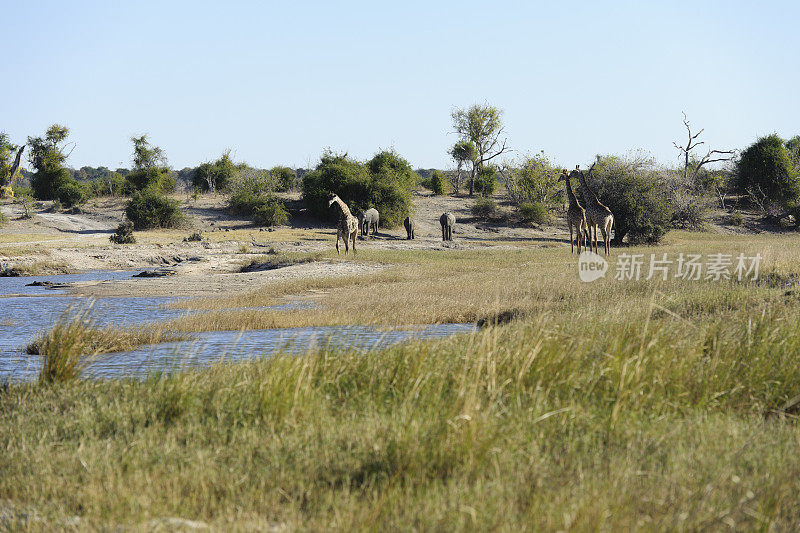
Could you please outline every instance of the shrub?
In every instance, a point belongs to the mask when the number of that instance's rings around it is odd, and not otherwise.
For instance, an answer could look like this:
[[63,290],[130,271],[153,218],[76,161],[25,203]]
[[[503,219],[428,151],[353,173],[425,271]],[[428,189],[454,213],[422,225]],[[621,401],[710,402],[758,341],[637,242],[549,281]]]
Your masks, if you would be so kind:
[[793,165],[785,144],[778,135],[774,134],[758,139],[755,143],[743,151],[736,165],[736,186],[740,193],[762,196],[757,202],[762,203],[766,211],[776,207],[785,207],[796,200],[800,194],[800,184],[797,171]]
[[480,170],[475,178],[474,188],[476,193],[485,197],[491,196],[494,192],[497,184],[496,173],[497,173],[495,168],[491,166],[487,166],[480,169]]
[[704,218],[706,207],[702,198],[686,192],[680,192],[673,196],[672,206],[673,210],[671,221],[671,226],[676,228],[689,229],[701,229],[704,225]]
[[548,220],[549,216],[548,211],[544,204],[535,201],[533,202],[525,202],[519,206],[519,213],[521,221],[526,223],[543,224]]
[[289,215],[283,204],[278,198],[270,196],[270,197],[263,198],[263,202],[253,211],[253,219],[256,224],[260,226],[270,226],[286,224]]
[[237,169],[230,155],[230,150],[226,150],[221,157],[212,163],[204,163],[197,167],[192,174],[192,181],[195,188],[202,191],[227,191],[233,179]]
[[185,220],[177,201],[170,199],[154,189],[149,188],[142,191],[136,192],[126,205],[126,216],[133,224],[136,230],[155,228],[165,228],[176,227]]
[[669,224],[672,218],[672,210],[668,201],[668,191],[650,159],[640,158],[629,159],[616,156],[598,156],[593,173],[586,178],[602,203],[610,209],[614,216],[615,225],[614,234],[614,242],[619,243],[627,236],[630,243],[657,243],[669,229]]
[[428,179],[422,180],[421,184],[425,187],[432,191],[434,195],[442,195],[447,194],[448,190],[447,182],[441,172],[437,170],[433,170]]
[[8,221],[5,215],[0,210],[0,226],[1,226]]
[[57,192],[62,186],[76,182],[67,169],[62,167],[55,168],[51,167],[47,167],[40,170],[36,171],[31,180],[31,185],[36,198],[42,200],[50,200],[55,199],[59,196]]
[[117,244],[135,244],[136,242],[133,232],[134,227],[132,222],[128,221],[124,221],[117,227],[116,232],[109,237],[110,242]]
[[89,195],[87,188],[82,184],[74,180],[72,180],[60,186],[56,191],[56,197],[64,207],[70,208],[83,203],[87,200]]
[[134,190],[155,189],[166,193],[173,192],[175,185],[175,177],[168,169],[164,168],[151,167],[151,168],[133,170],[124,177],[129,185],[128,190]]
[[509,199],[518,206],[528,203],[540,203],[546,205],[563,205],[565,198],[565,189],[558,181],[560,170],[552,166],[548,158],[542,152],[533,156],[528,156],[511,166],[503,169],[503,174]]
[[487,220],[494,217],[497,211],[497,205],[495,201],[489,198],[477,198],[471,208],[472,215],[480,219]]
[[733,212],[735,213],[732,213],[729,219],[729,224],[735,226],[742,226],[743,224],[743,218],[742,214],[738,212]]
[[296,186],[296,174],[294,170],[288,167],[282,166],[276,166],[269,170],[271,175],[276,182],[279,190],[284,191],[288,191],[294,189]]
[[91,182],[91,188],[93,196],[118,196],[131,194],[134,190],[133,186],[125,178],[113,171],[110,175],[97,179]]
[[190,235],[189,236],[184,238],[184,242],[201,242],[202,240],[202,235],[201,231],[196,231]]
[[348,206],[353,214],[374,207],[380,212],[382,226],[393,227],[399,226],[411,210],[411,189],[416,180],[416,176],[407,161],[392,151],[381,151],[365,164],[348,157],[326,151],[315,169],[303,178],[303,197],[310,212],[317,217],[332,221],[337,217],[336,211],[328,206],[328,196],[330,192],[336,193]]

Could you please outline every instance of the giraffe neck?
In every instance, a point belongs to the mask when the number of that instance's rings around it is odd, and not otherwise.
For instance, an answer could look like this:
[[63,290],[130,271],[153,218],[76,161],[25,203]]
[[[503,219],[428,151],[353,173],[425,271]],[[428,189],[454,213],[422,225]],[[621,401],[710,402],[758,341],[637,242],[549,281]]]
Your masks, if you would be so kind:
[[565,180],[568,199],[569,201],[569,208],[573,210],[580,207],[577,201],[577,199],[572,189],[569,176],[567,176]]
[[335,203],[339,206],[341,213],[340,218],[345,219],[346,219],[350,216],[352,216],[350,211],[346,204],[339,198],[338,197],[335,199]]

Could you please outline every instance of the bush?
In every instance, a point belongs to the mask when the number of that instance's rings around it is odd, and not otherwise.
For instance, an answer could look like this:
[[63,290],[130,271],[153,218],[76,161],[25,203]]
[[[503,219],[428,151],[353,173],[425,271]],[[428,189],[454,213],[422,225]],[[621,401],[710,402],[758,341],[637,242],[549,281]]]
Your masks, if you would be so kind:
[[233,179],[237,169],[230,155],[230,150],[226,150],[219,159],[211,163],[204,163],[197,167],[192,174],[192,181],[195,188],[202,191],[224,191],[228,190],[230,184]]
[[497,184],[496,173],[496,169],[491,166],[487,166],[480,169],[480,170],[475,178],[474,189],[477,194],[486,197],[490,196],[494,193]]
[[287,191],[294,189],[296,186],[296,175],[295,171],[288,167],[282,166],[275,166],[269,172],[277,184],[278,190]]
[[134,190],[155,189],[165,193],[173,192],[175,185],[175,177],[168,169],[164,168],[151,167],[151,168],[133,170],[125,176],[125,180],[128,182],[129,186],[128,190]]
[[545,205],[563,205],[565,198],[565,190],[558,180],[560,173],[559,169],[553,167],[543,152],[532,156],[527,156],[519,162],[503,170],[508,195],[511,201],[520,207],[527,203],[540,203]]
[[763,203],[764,207],[768,210],[778,207],[784,207],[797,200],[800,195],[800,184],[797,171],[794,167],[784,142],[778,135],[774,134],[758,139],[755,143],[742,152],[736,166],[736,186],[740,193],[759,196],[758,202]]
[[125,178],[113,171],[110,175],[97,179],[91,182],[91,191],[94,196],[118,196],[131,194],[134,190],[133,186]]
[[189,236],[184,238],[184,242],[201,242],[202,240],[202,235],[201,231],[196,231],[190,235]]
[[123,221],[117,228],[116,232],[109,237],[110,242],[117,244],[135,244],[136,242],[133,232],[133,223],[129,221]]
[[277,197],[268,197],[263,199],[263,203],[254,210],[253,217],[254,222],[260,226],[267,226],[284,225],[288,221],[289,215],[282,202]]
[[537,202],[527,202],[519,205],[519,213],[521,221],[526,223],[543,224],[548,220],[549,216],[548,211],[544,204]]
[[447,194],[449,188],[448,187],[447,182],[441,172],[437,170],[433,170],[431,173],[429,178],[422,181],[422,185],[432,191],[434,195],[442,195]]
[[732,213],[729,219],[729,224],[733,226],[742,226],[743,224],[743,217],[740,212],[735,212],[733,213]]
[[315,170],[306,175],[303,180],[303,197],[310,212],[314,215],[325,220],[334,221],[338,215],[328,204],[328,194],[334,192],[347,204],[352,213],[357,213],[373,207],[379,211],[382,225],[386,227],[398,227],[411,210],[411,189],[416,180],[416,176],[407,161],[392,151],[378,152],[368,163],[362,163],[343,155],[324,152]]
[[672,227],[684,229],[702,229],[704,225],[706,206],[702,198],[686,192],[681,192],[673,195],[672,206],[673,210],[671,222]]
[[138,230],[154,228],[166,228],[177,227],[185,220],[177,201],[170,199],[154,189],[149,188],[142,191],[136,192],[128,202],[125,210],[127,218],[133,223],[134,229]]
[[75,180],[67,169],[62,167],[47,167],[35,172],[31,179],[31,185],[36,198],[42,200],[52,200],[58,197],[57,191],[63,186],[75,182]]
[[471,208],[472,215],[480,219],[487,220],[494,217],[497,211],[497,205],[494,200],[487,198],[477,198]]
[[672,210],[668,201],[668,192],[664,182],[656,171],[652,160],[640,158],[629,159],[616,156],[598,156],[594,171],[587,179],[602,203],[610,209],[614,216],[614,243],[620,243],[627,236],[630,243],[656,243],[667,233],[672,217]]
[[82,184],[74,180],[72,180],[59,187],[56,191],[56,197],[64,207],[70,208],[83,203],[87,200],[89,195],[87,188]]
[[1,226],[8,221],[5,215],[0,210],[0,226]]

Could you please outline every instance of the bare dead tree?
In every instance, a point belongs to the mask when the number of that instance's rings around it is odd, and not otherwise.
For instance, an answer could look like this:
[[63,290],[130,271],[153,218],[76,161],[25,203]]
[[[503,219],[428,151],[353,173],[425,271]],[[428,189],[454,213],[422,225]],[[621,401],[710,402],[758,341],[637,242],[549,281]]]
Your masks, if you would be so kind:
[[[683,122],[687,130],[688,138],[686,146],[679,145],[675,142],[672,143],[681,153],[684,160],[684,181],[686,181],[690,165],[691,161],[691,152],[700,146],[705,144],[704,141],[698,141],[697,139],[704,130],[703,128],[695,134],[692,134],[691,127],[685,112],[682,112],[683,116]],[[691,179],[692,183],[694,183],[702,167],[708,164],[719,162],[725,162],[729,161],[735,157],[736,150],[715,150],[709,149],[706,154],[696,161]]]

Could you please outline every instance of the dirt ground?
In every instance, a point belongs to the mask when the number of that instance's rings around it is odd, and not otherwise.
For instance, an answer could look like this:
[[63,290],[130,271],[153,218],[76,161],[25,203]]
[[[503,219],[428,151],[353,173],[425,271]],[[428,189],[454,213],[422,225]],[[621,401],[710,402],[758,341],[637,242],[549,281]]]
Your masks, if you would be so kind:
[[[196,200],[177,196],[188,218],[187,226],[181,229],[136,232],[136,245],[112,245],[108,239],[123,218],[124,198],[95,198],[74,214],[53,212],[51,202],[37,202],[32,218],[22,218],[23,208],[9,200],[3,200],[0,209],[8,220],[0,229],[0,270],[35,265],[40,274],[98,269],[133,270],[157,268],[169,272],[169,276],[117,282],[87,283],[75,287],[73,292],[97,296],[176,295],[199,296],[246,290],[277,281],[298,278],[344,276],[373,271],[384,267],[343,254],[335,258],[259,272],[240,273],[242,265],[267,252],[316,252],[334,249],[336,229],[321,224],[301,211],[293,213],[289,226],[272,229],[255,227],[249,220],[231,216],[225,210],[225,196],[204,194]],[[416,238],[409,242],[403,228],[379,229],[377,236],[358,240],[357,249],[441,250],[492,247],[513,248],[522,247],[569,246],[567,227],[562,217],[552,217],[552,223],[540,227],[478,220],[469,212],[474,200],[466,197],[434,196],[425,191],[414,191],[413,201]],[[730,234],[759,231],[748,218],[741,227],[728,224],[730,215],[722,211],[710,214],[708,226],[711,232]],[[453,242],[442,242],[438,219],[444,211],[451,211],[457,219]],[[184,242],[185,238],[198,229],[202,232],[203,242]],[[512,209],[497,197],[500,210],[510,214]],[[299,194],[286,195],[298,205]]]

